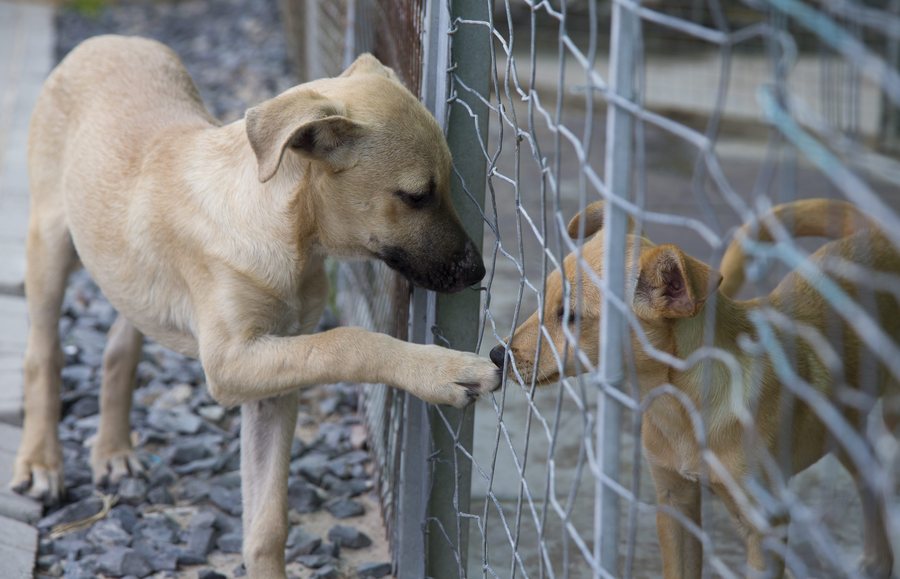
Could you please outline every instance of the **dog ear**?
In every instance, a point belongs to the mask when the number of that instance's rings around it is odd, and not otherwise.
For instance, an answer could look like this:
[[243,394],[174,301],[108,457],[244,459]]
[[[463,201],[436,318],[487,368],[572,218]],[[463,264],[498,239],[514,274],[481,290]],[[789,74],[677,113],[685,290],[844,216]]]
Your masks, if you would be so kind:
[[639,265],[640,270],[634,297],[634,308],[638,316],[646,319],[661,318],[684,318],[696,315],[709,296],[717,289],[722,280],[722,276],[706,264],[687,255],[674,245],[661,245],[648,250],[641,255]]
[[350,145],[362,134],[362,127],[345,116],[341,105],[313,91],[293,89],[247,110],[245,120],[247,137],[258,162],[259,180],[264,183],[272,178],[280,166],[285,149],[289,147],[309,159],[325,162],[337,170],[349,167],[355,158],[353,149]]
[[[567,227],[567,232],[570,238],[577,241],[579,238],[579,229],[581,221],[584,220],[584,240],[601,230],[604,224],[605,212],[605,202],[601,200],[589,204],[582,213],[577,214],[572,218]],[[627,232],[631,233],[633,229],[634,223],[630,215],[628,216],[627,227]]]
[[375,74],[384,76],[398,82],[401,80],[392,69],[383,65],[376,57],[368,53],[362,53],[339,77],[348,77],[357,74]]
[[583,212],[575,215],[570,221],[567,227],[567,232],[570,238],[577,241],[579,237],[579,228],[582,220],[584,220],[584,239],[586,239],[601,229],[603,225],[605,201],[597,201],[588,205]]

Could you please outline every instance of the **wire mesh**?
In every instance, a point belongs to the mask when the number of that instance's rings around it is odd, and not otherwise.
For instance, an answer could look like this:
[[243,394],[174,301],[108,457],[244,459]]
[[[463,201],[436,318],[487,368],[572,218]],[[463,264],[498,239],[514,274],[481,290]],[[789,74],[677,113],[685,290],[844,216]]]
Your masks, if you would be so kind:
[[[343,63],[354,53],[372,49],[424,95],[435,93],[430,83],[447,72],[449,129],[472,137],[454,149],[456,185],[469,200],[457,208],[484,221],[486,277],[476,347],[485,355],[527,322],[532,331],[507,351],[505,388],[478,406],[473,435],[464,417],[439,408],[429,412],[431,461],[430,497],[405,497],[429,506],[423,525],[429,577],[657,577],[680,560],[698,560],[705,576],[744,577],[750,551],[800,577],[888,577],[890,562],[880,538],[898,548],[896,411],[898,294],[897,263],[900,118],[900,2],[829,0],[813,5],[794,0],[565,1],[456,0],[428,5],[451,16],[426,19],[425,3],[353,1],[344,4]],[[644,239],[671,245],[716,270],[728,245],[740,243],[747,260],[742,298],[759,300],[742,305],[714,291],[684,326],[656,320],[633,305],[648,294],[640,285]],[[377,265],[356,264],[340,269],[337,300],[348,321],[392,333],[431,331],[435,343],[454,343],[447,307],[429,297],[407,309],[408,290]],[[380,491],[395,553],[424,548],[396,531],[407,405],[390,389],[373,388],[366,391],[365,412],[382,484]],[[805,218],[819,216],[825,237],[841,237],[840,219],[827,212],[778,221],[768,214],[779,203],[814,197],[848,201],[868,218],[848,259],[811,258],[822,239],[800,239]],[[445,35],[452,48],[445,72],[423,71],[422,36]],[[607,203],[602,231],[567,233],[568,220],[599,199]],[[794,268],[800,272],[783,289],[807,288],[792,301],[764,298]],[[800,447],[822,443],[836,453],[806,468]],[[688,533],[676,548],[658,538],[657,520],[671,533]],[[881,401],[887,421],[871,413],[880,379],[890,395]],[[471,67],[489,63],[488,89],[474,82]],[[754,306],[736,322],[723,308]],[[686,490],[690,509],[671,498]],[[856,470],[861,496],[843,463]],[[757,429],[773,416],[778,428]],[[480,203],[478,192],[486,181],[487,200]],[[648,367],[662,376],[649,384]],[[485,171],[472,172],[473,155]],[[568,282],[551,277],[561,267]]]
[[[449,107],[467,109],[459,95],[477,98],[490,118],[483,151],[489,197],[484,205],[486,278],[480,351],[485,355],[537,311],[530,337],[506,358],[512,373],[503,390],[477,409],[473,449],[457,443],[455,459],[472,467],[471,505],[457,512],[459,525],[469,527],[468,554],[457,552],[458,567],[438,573],[448,577],[659,577],[663,566],[656,517],[672,521],[702,545],[702,566],[712,576],[744,576],[747,571],[747,539],[722,499],[729,501],[746,529],[759,529],[763,557],[783,563],[796,577],[889,576],[882,549],[880,562],[871,558],[878,534],[864,527],[863,505],[891,543],[897,543],[896,444],[890,427],[870,413],[880,378],[896,388],[897,321],[873,308],[873,291],[897,292],[896,271],[886,273],[900,230],[896,222],[898,164],[892,153],[898,97],[896,48],[900,29],[897,3],[830,1],[812,5],[793,0],[771,0],[725,4],[714,0],[691,2],[574,1],[485,2],[487,18],[453,18],[448,35],[467,30],[490,36],[490,93],[472,90],[451,61]],[[619,224],[659,244],[671,244],[716,269],[739,225],[756,219],[775,241],[744,241],[749,282],[740,297],[765,297],[790,269],[801,268],[795,286],[811,284],[826,306],[807,320],[801,307],[763,301],[739,328],[721,328],[721,309],[732,301],[714,293],[691,328],[702,337],[686,351],[664,347],[654,325],[633,311],[639,264],[634,235],[598,254],[583,252],[584,239],[566,234],[568,220],[598,199],[619,209]],[[793,225],[762,217],[776,204],[815,196],[850,202],[880,226],[885,236],[835,269],[809,257],[822,240],[795,239]],[[665,429],[674,456],[698,456],[697,462],[653,477],[640,432],[659,427],[667,412],[680,417]],[[828,457],[790,479],[791,445],[813,444],[821,439],[857,471],[868,502],[864,506],[842,462]],[[684,480],[700,497],[698,515],[656,502]],[[611,41],[633,64],[632,86],[611,83]],[[611,374],[597,361],[617,331],[624,349],[622,375]],[[615,8],[639,24],[625,41],[612,34]],[[626,283],[615,289],[601,266],[618,253]],[[598,436],[609,419],[597,401],[622,413],[617,438]],[[602,525],[596,511],[604,492],[618,498],[615,516]],[[737,473],[722,448],[729,432],[747,464]],[[614,110],[634,121],[624,136],[609,129]],[[801,405],[826,425],[822,431],[794,420]],[[607,162],[622,147],[630,150],[617,180]],[[600,334],[600,308],[625,320]],[[616,537],[613,562],[598,547],[602,535]],[[761,388],[760,369],[769,368],[781,386]],[[767,414],[781,417],[774,433],[756,428]],[[809,365],[828,366],[830,377],[811,381]],[[575,284],[546,279],[564,265]],[[697,551],[667,548],[667,564]],[[645,379],[650,365],[664,376],[650,388]],[[533,360],[541,360],[548,384],[536,378]],[[854,357],[864,360],[856,376],[848,376]],[[438,414],[431,428],[453,430]],[[868,572],[858,566],[858,556],[868,553]],[[474,126],[480,113],[457,116]],[[855,398],[855,383],[865,383],[863,399]],[[685,374],[697,389],[685,392]],[[698,450],[680,454],[678,443]],[[452,537],[452,528],[430,531]],[[553,374],[578,374],[558,381]],[[894,391],[884,408],[897,403]]]

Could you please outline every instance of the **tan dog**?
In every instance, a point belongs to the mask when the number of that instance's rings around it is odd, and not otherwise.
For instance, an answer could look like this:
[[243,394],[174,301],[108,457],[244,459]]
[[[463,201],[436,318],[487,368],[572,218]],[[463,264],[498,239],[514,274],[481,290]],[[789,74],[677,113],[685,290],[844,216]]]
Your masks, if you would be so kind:
[[12,486],[33,496],[54,499],[62,492],[62,461],[57,433],[62,356],[56,326],[68,272],[81,260],[120,315],[110,332],[101,389],[101,420],[91,459],[95,480],[116,479],[139,466],[131,448],[129,418],[135,370],[144,333],[180,353],[201,358],[212,397],[226,405],[243,404],[241,433],[245,560],[250,578],[285,578],[286,498],[289,454],[296,420],[298,388],[337,381],[387,383],[433,403],[463,406],[499,385],[499,373],[490,362],[473,354],[408,343],[355,328],[341,328],[311,336],[327,299],[324,256],[381,259],[417,284],[437,291],[457,291],[479,281],[485,272],[479,253],[463,230],[450,200],[450,156],[440,128],[427,111],[375,57],[362,56],[339,77],[300,85],[247,111],[245,119],[221,127],[206,111],[186,70],[172,51],[152,40],[108,36],[91,39],[78,47],[49,75],[32,120],[29,156],[32,196],[26,288],[31,322],[25,365],[25,425]]
[[[762,547],[763,538],[775,534],[786,540],[786,518],[777,513],[764,517],[745,484],[751,475],[760,483],[782,478],[775,465],[787,461],[786,476],[805,470],[832,448],[854,476],[863,501],[865,525],[863,571],[870,577],[890,577],[893,558],[885,524],[883,498],[860,473],[854,456],[830,435],[837,419],[824,420],[799,396],[790,396],[769,355],[745,345],[761,338],[752,316],[768,311],[780,313],[802,333],[795,335],[776,325],[779,341],[793,342],[794,351],[785,358],[796,373],[791,382],[806,381],[813,396],[838,409],[853,431],[859,431],[879,396],[898,395],[898,386],[882,365],[863,361],[871,357],[845,319],[835,312],[811,283],[794,271],[767,298],[736,302],[731,297],[743,280],[743,255],[736,241],[723,259],[724,290],[713,296],[722,277],[707,265],[686,255],[676,245],[657,245],[629,233],[626,276],[631,307],[652,347],[684,361],[706,344],[707,317],[714,316],[714,346],[735,358],[740,374],[734,383],[727,365],[705,358],[679,370],[651,356],[632,331],[632,339],[639,393],[646,406],[642,419],[642,444],[652,472],[660,508],[657,521],[665,578],[700,578],[702,563],[701,543],[672,512],[700,526],[700,481],[705,475],[713,491],[725,501],[747,540],[749,569],[781,576],[784,563]],[[509,341],[510,360],[526,382],[550,383],[575,373],[576,349],[598,364],[601,293],[587,275],[576,280],[576,254],[566,257],[563,267],[571,292],[565,292],[559,270],[547,279],[543,323],[553,343],[544,336],[539,360],[534,360],[541,329],[537,312],[518,327]],[[900,274],[900,256],[887,239],[850,205],[823,200],[808,200],[775,208],[773,217],[793,225],[794,236],[844,236],[815,251],[810,262],[819,268],[839,257],[870,270]],[[900,335],[900,308],[893,296],[860,290],[851,282],[837,277],[842,289],[866,306],[896,346]],[[568,225],[569,235],[576,239],[583,218],[586,237],[602,229],[603,203],[594,203]],[[583,244],[583,260],[598,276],[602,269],[604,238],[598,234]],[[702,416],[708,448],[719,464],[705,460],[691,416]],[[807,339],[811,329],[832,340],[836,355],[823,352],[823,345]],[[663,395],[650,399],[651,392],[666,383],[676,387],[685,397]],[[898,417],[896,399],[885,400],[885,418],[892,427]],[[491,358],[502,368],[508,353],[501,344],[491,352]],[[565,324],[579,340],[576,347],[565,347]],[[581,305],[576,317],[576,294],[581,291]],[[871,446],[864,442],[865,450],[874,457]],[[760,236],[771,239],[767,229]],[[564,359],[562,370],[556,356]]]

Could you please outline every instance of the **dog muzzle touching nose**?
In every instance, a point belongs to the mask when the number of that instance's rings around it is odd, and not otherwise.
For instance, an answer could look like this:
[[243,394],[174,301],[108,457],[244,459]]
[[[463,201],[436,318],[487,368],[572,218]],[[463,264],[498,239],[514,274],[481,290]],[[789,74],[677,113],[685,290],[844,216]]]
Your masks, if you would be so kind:
[[489,358],[498,368],[502,369],[503,367],[506,354],[506,349],[502,344],[496,346],[490,351]]

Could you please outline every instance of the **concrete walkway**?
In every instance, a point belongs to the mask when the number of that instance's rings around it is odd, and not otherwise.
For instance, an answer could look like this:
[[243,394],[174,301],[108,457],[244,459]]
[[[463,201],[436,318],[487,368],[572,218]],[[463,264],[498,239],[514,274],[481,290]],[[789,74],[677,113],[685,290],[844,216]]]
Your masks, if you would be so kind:
[[24,245],[28,214],[28,189],[26,165],[27,132],[31,112],[42,83],[53,63],[53,8],[48,5],[0,0],[0,576],[12,578],[32,577],[38,540],[37,530],[31,525],[41,516],[41,505],[12,493],[5,488],[12,475],[12,466],[21,435],[22,395],[22,367],[27,325],[25,302],[23,297],[24,271]]

